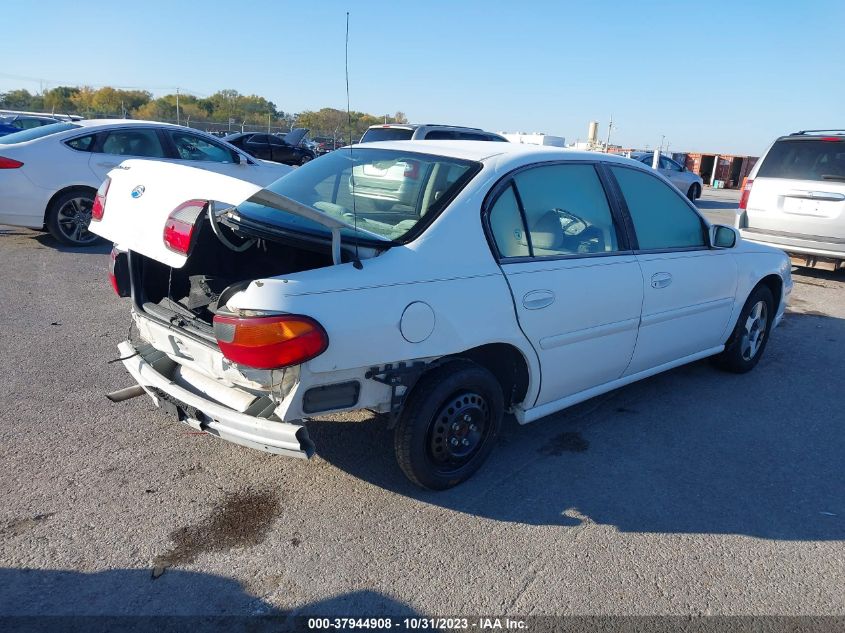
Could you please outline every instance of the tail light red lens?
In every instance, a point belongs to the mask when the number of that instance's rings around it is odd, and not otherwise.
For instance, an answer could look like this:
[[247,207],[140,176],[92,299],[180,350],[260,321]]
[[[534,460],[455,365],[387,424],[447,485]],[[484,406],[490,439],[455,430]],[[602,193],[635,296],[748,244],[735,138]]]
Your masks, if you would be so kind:
[[189,253],[192,235],[198,218],[209,202],[205,200],[190,200],[178,206],[169,216],[166,222],[163,233],[163,239],[167,248],[175,252],[185,255]]
[[740,200],[739,205],[739,209],[746,209],[751,190],[753,183],[753,179],[747,178],[744,183]]
[[411,179],[417,179],[419,176],[420,164],[418,161],[410,160],[405,161],[406,167],[404,173],[404,177]]
[[0,157],[0,169],[14,169],[22,167],[24,163],[10,158]]
[[111,181],[110,177],[107,177],[100,186],[96,194],[91,211],[91,219],[94,221],[101,221],[104,214],[107,195]]
[[312,318],[298,315],[286,315],[263,317],[240,317],[216,315],[213,320],[215,337],[224,356],[237,364],[259,369],[276,369],[300,364],[323,353],[328,348],[328,337],[322,326]]
[[110,255],[109,268],[109,280],[116,294],[120,297],[126,297],[130,296],[129,281],[128,262],[126,253],[113,247]]

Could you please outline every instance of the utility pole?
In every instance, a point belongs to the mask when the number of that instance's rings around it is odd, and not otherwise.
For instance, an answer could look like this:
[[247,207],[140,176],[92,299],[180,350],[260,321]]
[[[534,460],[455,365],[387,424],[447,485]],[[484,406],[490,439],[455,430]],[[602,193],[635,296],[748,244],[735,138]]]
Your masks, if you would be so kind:
[[272,133],[271,132],[271,113],[268,112],[268,134]]
[[180,123],[180,119],[179,100],[179,89],[177,86],[176,91],[176,107],[177,125],[181,124]]
[[612,115],[610,117],[606,139],[605,148],[605,153],[609,153],[609,143],[611,135],[611,132],[613,128],[613,124]]

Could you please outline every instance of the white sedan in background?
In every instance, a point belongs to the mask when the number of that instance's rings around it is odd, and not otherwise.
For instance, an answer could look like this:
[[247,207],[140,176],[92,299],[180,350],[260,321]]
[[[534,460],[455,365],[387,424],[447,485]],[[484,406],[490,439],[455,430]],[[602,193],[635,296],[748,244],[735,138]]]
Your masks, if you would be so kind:
[[140,158],[193,166],[265,186],[292,170],[289,166],[258,160],[227,143],[198,130],[163,123],[128,120],[82,120],[47,125],[0,137],[0,224],[47,229],[60,243],[81,246],[93,244],[98,237],[88,231],[95,194],[107,173],[128,158]]
[[[116,243],[110,279],[138,328],[139,338],[119,344],[122,362],[138,385],[110,394],[113,402],[148,393],[157,404],[194,428],[246,446],[283,455],[307,457],[315,451],[303,420],[330,412],[363,408],[386,413],[385,422],[395,426],[394,446],[400,467],[413,482],[431,489],[449,488],[471,476],[494,448],[503,413],[510,412],[524,424],[645,377],[708,356],[733,373],[752,370],[762,356],[771,331],[782,318],[792,286],[789,260],[782,251],[741,240],[733,226],[711,226],[688,199],[658,173],[624,157],[496,142],[399,141],[361,144],[324,155],[265,188],[188,167],[131,161],[112,171],[99,196],[92,231]],[[422,193],[389,207],[354,193],[350,177],[393,166]],[[146,186],[145,196],[130,195],[137,186]]]

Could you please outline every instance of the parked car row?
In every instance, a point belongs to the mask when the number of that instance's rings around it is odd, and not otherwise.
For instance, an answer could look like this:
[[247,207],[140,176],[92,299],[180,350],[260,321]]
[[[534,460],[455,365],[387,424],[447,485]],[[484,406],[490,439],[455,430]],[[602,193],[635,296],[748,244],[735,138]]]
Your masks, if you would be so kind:
[[108,173],[128,158],[144,158],[149,160],[191,165],[239,179],[266,185],[290,171],[288,166],[255,159],[239,149],[203,132],[169,124],[129,120],[81,120],[74,122],[63,122],[37,127],[0,137],[0,223],[33,228],[46,228],[60,243],[79,246],[93,243],[98,237],[88,231],[96,192]]

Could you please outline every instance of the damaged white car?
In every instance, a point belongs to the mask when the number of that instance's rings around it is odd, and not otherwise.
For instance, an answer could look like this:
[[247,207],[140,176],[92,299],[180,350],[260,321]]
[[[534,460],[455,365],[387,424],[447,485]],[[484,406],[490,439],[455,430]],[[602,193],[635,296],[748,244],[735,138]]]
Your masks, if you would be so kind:
[[[732,227],[710,225],[666,179],[632,160],[607,155],[497,143],[401,141],[368,144],[326,154],[263,189],[243,181],[187,167],[131,159],[112,172],[97,197],[91,230],[115,243],[110,278],[118,295],[130,297],[137,335],[119,345],[122,361],[138,385],[109,395],[115,401],[146,393],[186,424],[242,445],[284,455],[308,457],[315,451],[306,431],[308,417],[357,408],[386,413],[385,424],[395,425],[395,452],[401,468],[413,482],[431,489],[445,489],[470,477],[491,453],[505,412],[524,424],[636,380],[710,355],[734,373],[751,370],[761,358],[771,331],[782,318],[792,284],[788,259],[779,250],[743,241]],[[392,196],[374,196],[375,177],[358,190],[360,174],[390,174]]]

